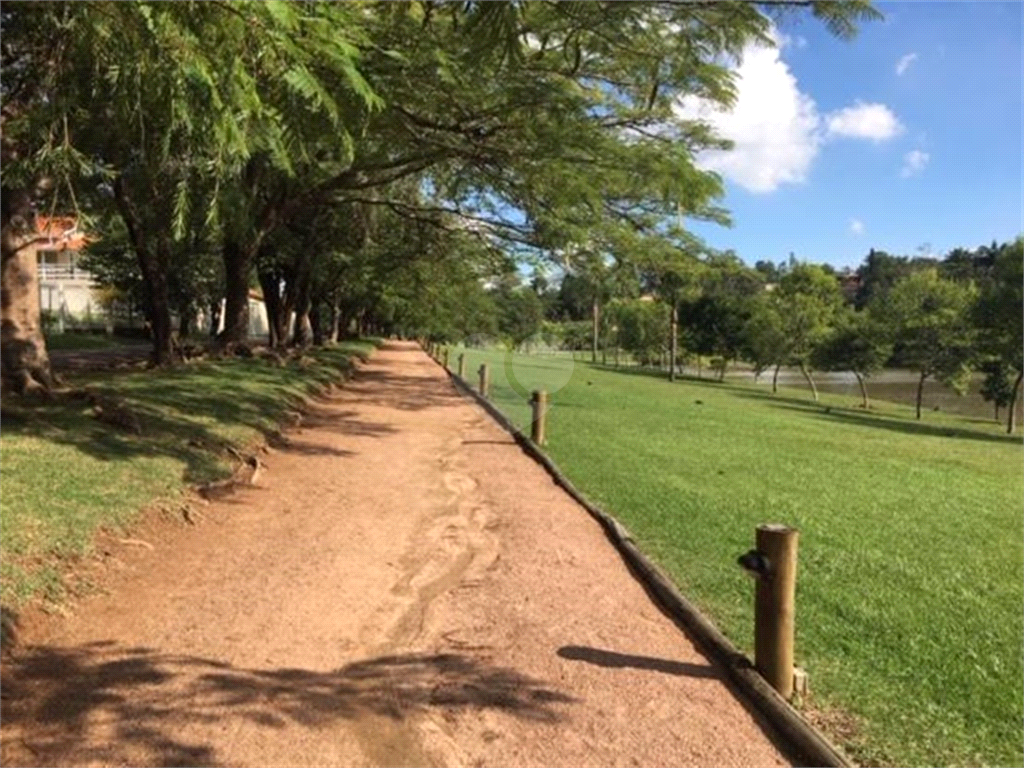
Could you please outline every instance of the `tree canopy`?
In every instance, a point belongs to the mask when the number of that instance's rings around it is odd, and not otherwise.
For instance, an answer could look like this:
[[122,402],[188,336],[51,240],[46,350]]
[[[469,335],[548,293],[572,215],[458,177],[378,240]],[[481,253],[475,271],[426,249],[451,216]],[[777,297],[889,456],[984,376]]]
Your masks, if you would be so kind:
[[[243,341],[248,292],[256,284],[285,291],[279,299],[314,320],[332,308],[340,287],[331,273],[375,275],[350,268],[376,249],[367,223],[381,213],[403,240],[400,250],[419,260],[425,230],[462,234],[510,256],[560,260],[560,255],[585,246],[635,264],[665,250],[692,250],[693,239],[672,222],[684,217],[726,223],[721,179],[694,163],[701,149],[729,147],[705,122],[682,118],[674,106],[686,95],[728,107],[736,95],[730,63],[751,42],[771,44],[772,23],[803,9],[844,38],[878,14],[866,0],[685,3],[663,0],[630,3],[294,2],[100,2],[6,3],[3,9],[3,182],[6,200],[45,188],[44,205],[96,222],[118,216],[127,247],[133,253],[154,338],[154,363],[174,359],[170,319],[180,287],[221,282],[226,301],[222,345]],[[41,350],[42,337],[13,323],[7,337]],[[176,277],[193,251],[207,259],[187,282]],[[9,232],[16,223],[13,212],[3,219]],[[207,261],[211,253],[221,257],[216,271]]]

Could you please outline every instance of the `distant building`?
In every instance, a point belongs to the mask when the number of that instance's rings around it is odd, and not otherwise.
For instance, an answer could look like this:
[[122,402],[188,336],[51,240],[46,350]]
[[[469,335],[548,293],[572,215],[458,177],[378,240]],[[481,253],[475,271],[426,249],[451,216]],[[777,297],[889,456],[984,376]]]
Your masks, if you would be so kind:
[[[265,336],[269,333],[269,321],[265,302],[261,292],[251,288],[248,292],[248,329],[247,334],[249,338]],[[217,332],[224,331],[226,299],[221,299]],[[199,326],[209,328],[209,320],[200,312]],[[289,334],[294,320],[294,312],[289,323]]]
[[37,216],[36,227],[39,238],[37,253],[38,274],[41,310],[51,313],[60,322],[74,318],[87,317],[93,314],[102,315],[102,310],[96,302],[93,291],[96,286],[93,275],[79,265],[80,253],[90,239],[78,229],[75,217],[59,216],[50,217]]
[[861,284],[861,276],[856,272],[847,267],[840,272],[836,274],[836,278],[845,297],[848,301],[852,302],[860,288]]
[[[107,311],[97,300],[94,291],[98,286],[93,275],[79,264],[83,249],[96,238],[79,231],[75,217],[64,216],[44,217],[40,215],[37,219],[38,244],[37,259],[41,312],[49,313],[59,332],[63,332],[64,323],[93,319],[99,321],[107,319]],[[266,336],[269,327],[265,305],[261,292],[250,289],[248,299],[249,337]],[[209,331],[210,319],[205,312],[199,312],[198,330]],[[224,303],[222,299],[218,332],[223,329]]]

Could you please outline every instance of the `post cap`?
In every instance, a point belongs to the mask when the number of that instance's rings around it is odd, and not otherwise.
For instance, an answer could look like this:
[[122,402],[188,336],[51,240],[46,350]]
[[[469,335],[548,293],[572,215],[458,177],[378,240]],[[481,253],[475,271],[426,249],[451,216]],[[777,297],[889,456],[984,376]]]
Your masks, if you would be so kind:
[[772,523],[764,524],[758,525],[756,530],[771,533],[778,533],[782,534],[789,533],[794,533],[799,532],[794,528],[784,524]]

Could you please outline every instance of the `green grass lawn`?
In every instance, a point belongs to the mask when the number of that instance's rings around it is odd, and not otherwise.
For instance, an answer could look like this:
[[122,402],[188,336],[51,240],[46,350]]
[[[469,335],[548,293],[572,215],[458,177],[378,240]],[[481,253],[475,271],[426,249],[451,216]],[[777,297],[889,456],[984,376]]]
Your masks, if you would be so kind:
[[61,563],[64,558],[87,553],[98,528],[121,529],[147,504],[179,496],[186,485],[228,476],[232,458],[224,446],[244,447],[272,432],[286,410],[295,406],[314,386],[336,380],[354,356],[368,354],[373,344],[361,342],[308,351],[306,364],[293,361],[284,366],[260,359],[236,359],[194,363],[169,370],[85,375],[70,383],[124,402],[138,417],[143,433],[139,435],[96,421],[86,400],[62,396],[49,403],[22,403],[13,398],[3,403],[0,443],[0,483],[2,487],[2,522],[0,530],[0,601],[10,609],[39,594],[56,600],[62,591]]
[[121,349],[125,347],[144,346],[150,346],[151,342],[146,339],[129,338],[103,334],[67,332],[62,334],[47,334],[45,338],[47,351],[85,351],[92,350]]
[[[643,547],[738,646],[752,654],[752,583],[734,563],[737,556],[753,546],[754,527],[767,522],[787,523],[800,529],[797,605],[797,663],[809,670],[812,695],[809,705],[844,727],[831,733],[859,762],[896,765],[1020,765],[1024,762],[1022,661],[1024,582],[1022,443],[990,422],[930,412],[918,423],[909,407],[878,402],[869,413],[856,407],[856,398],[824,395],[816,405],[805,391],[783,389],[775,396],[749,385],[690,380],[674,383],[633,370],[607,370],[559,357],[512,357],[508,366],[502,353],[467,350],[466,371],[473,383],[482,360],[491,364],[492,398],[518,425],[528,425],[530,409],[521,393],[540,387],[552,390],[547,450],[576,486],[629,527]],[[456,368],[459,350],[453,350],[450,367]]]

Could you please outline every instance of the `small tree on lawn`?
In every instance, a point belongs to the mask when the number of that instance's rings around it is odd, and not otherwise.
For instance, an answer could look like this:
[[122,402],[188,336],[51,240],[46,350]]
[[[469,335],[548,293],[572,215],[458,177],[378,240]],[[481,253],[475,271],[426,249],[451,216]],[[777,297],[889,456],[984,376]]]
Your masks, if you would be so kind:
[[832,331],[812,353],[812,360],[815,367],[824,370],[849,370],[855,374],[862,396],[862,408],[869,409],[870,404],[865,381],[871,374],[880,370],[891,356],[893,346],[881,328],[873,321],[866,311],[856,312],[848,311],[840,317]]
[[999,422],[999,412],[1001,408],[1011,405],[1015,398],[1015,372],[1000,359],[995,358],[985,361],[979,368],[985,375],[979,391],[984,400],[994,404],[994,419]]
[[771,366],[775,367],[772,384],[773,393],[777,392],[777,378],[779,369],[784,361],[787,347],[787,340],[777,302],[771,294],[765,293],[752,300],[750,310],[751,314],[743,329],[743,353],[753,365],[756,380],[764,370]]
[[[1024,376],[1024,238],[1018,238],[1014,243],[1005,245],[999,249],[995,257],[992,271],[993,279],[986,284],[974,309],[974,320],[980,330],[979,347],[996,361],[1006,376],[1015,376],[1006,404],[1009,408],[1007,423],[1007,432],[1012,433],[1014,429],[1016,399]],[[998,387],[997,374],[990,383]],[[997,410],[1000,404],[996,401]]]
[[787,345],[786,362],[797,365],[807,381],[816,402],[819,394],[810,373],[812,352],[829,333],[836,316],[843,304],[843,296],[836,280],[818,265],[797,263],[781,280],[775,295],[778,301]]
[[916,401],[916,416],[920,420],[924,381],[931,377],[963,394],[968,384],[975,353],[976,333],[969,316],[978,293],[972,284],[960,284],[940,277],[936,269],[931,268],[910,274],[896,283],[884,298],[873,305],[873,313],[892,331],[898,361],[919,374]]

